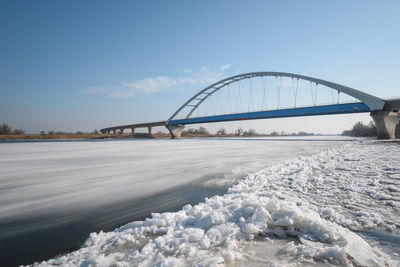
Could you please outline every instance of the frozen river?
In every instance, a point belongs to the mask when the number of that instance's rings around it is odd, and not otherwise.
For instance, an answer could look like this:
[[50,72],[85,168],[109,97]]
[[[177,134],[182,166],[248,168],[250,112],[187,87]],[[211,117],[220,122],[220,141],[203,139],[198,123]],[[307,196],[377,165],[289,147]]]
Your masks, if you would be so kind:
[[[246,264],[247,256],[253,253],[261,264],[269,263],[256,252],[268,245],[270,250],[289,255],[283,260],[276,256],[275,263],[302,262],[302,260],[314,262],[347,263],[340,251],[340,246],[362,237],[364,252],[373,255],[371,261],[387,262],[386,256],[394,258],[399,251],[399,239],[397,234],[400,172],[397,159],[390,156],[400,152],[399,144],[370,144],[339,137],[316,137],[278,138],[235,138],[163,140],[140,140],[0,143],[0,244],[2,265],[26,264],[47,259],[79,248],[92,232],[110,231],[124,224],[151,217],[151,212],[175,211],[175,213],[153,215],[153,219],[123,227],[117,231],[91,236],[83,249],[45,264],[61,263],[106,265],[113,262],[136,264],[195,264],[230,263]],[[265,210],[255,222],[247,222],[256,209]],[[164,251],[170,241],[175,246],[185,247],[187,251],[174,250]],[[330,246],[316,242],[326,235],[330,238]],[[360,248],[345,251],[356,261],[361,259],[353,253]],[[298,221],[308,213],[311,226]],[[224,244],[209,246],[215,238],[224,239]],[[217,235],[204,236],[217,225]],[[202,204],[196,204],[213,195],[221,195]],[[267,215],[273,220],[282,222],[272,227]],[[377,253],[369,246],[382,246]],[[301,234],[294,234],[302,227],[307,227]],[[238,196],[244,203],[236,203]],[[320,230],[313,233],[313,226]],[[251,242],[240,249],[244,242]],[[385,152],[390,150],[389,160]],[[245,212],[241,216],[232,214]],[[193,222],[188,226],[189,218]],[[193,237],[189,241],[185,236]]]

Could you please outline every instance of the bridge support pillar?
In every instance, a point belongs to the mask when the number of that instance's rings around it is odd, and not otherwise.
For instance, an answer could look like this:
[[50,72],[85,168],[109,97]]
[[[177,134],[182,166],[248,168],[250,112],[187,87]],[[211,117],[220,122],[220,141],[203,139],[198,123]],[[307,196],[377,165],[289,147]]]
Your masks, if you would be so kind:
[[149,137],[150,136],[152,136],[152,127],[150,126],[146,128],[148,128]]
[[386,111],[372,111],[370,114],[374,121],[377,129],[378,139],[394,139],[395,137],[395,131],[400,119],[400,113],[398,112]]
[[175,138],[179,139],[181,136],[182,130],[183,130],[185,126],[183,125],[168,125],[165,127],[169,130],[171,137],[171,139],[175,139]]
[[120,134],[123,134],[124,130],[123,127],[120,131]]
[[131,128],[132,135],[133,135],[134,137],[135,133],[136,128]]

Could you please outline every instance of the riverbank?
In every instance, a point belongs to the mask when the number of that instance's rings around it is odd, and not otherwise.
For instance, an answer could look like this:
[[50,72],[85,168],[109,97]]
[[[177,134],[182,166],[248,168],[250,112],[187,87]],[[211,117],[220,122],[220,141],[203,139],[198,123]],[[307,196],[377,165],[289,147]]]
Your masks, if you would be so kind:
[[[110,139],[138,138],[170,138],[170,134],[152,134],[151,136],[147,133],[137,133],[133,136],[131,133],[115,134],[102,134],[100,133],[96,134],[92,133],[88,134],[85,133],[81,134],[12,134],[0,135],[0,141],[37,140],[73,140]],[[267,134],[259,134],[250,136],[244,135],[227,134],[223,135],[213,134],[185,134],[181,136],[181,138],[216,137],[246,137],[244,138],[253,137],[284,137],[291,136],[306,137],[306,135],[302,136],[296,135],[288,135],[278,136]]]
[[[0,135],[0,140],[6,141],[7,140],[79,140],[102,139],[110,139],[133,138],[132,134],[96,134],[90,133],[92,134],[23,134],[15,135],[11,134],[5,135]],[[168,134],[153,134],[150,138],[168,138],[171,136]],[[149,138],[150,136],[144,133],[142,134],[135,134],[135,138]]]

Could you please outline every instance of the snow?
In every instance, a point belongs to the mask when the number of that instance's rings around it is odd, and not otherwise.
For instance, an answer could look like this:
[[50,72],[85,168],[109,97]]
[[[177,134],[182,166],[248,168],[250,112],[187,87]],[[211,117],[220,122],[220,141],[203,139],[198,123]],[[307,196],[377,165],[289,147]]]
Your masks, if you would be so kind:
[[256,265],[279,266],[320,265],[371,266],[394,266],[399,265],[396,248],[367,238],[362,232],[384,231],[396,239],[400,225],[399,211],[400,205],[399,201],[400,167],[398,163],[400,145],[365,141],[360,143],[353,143],[323,151],[310,156],[301,156],[249,174],[230,188],[226,194],[205,199],[205,201],[193,206],[187,205],[177,212],[153,213],[151,218],[125,225],[112,232],[92,233],[80,250],[34,265],[39,266],[63,265],[68,266],[187,266]]

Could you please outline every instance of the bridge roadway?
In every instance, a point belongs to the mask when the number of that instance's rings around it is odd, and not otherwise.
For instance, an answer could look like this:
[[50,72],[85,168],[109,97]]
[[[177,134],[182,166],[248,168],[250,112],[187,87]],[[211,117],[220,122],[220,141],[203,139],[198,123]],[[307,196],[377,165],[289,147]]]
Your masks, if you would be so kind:
[[147,128],[150,136],[152,135],[152,129],[153,127],[164,126],[166,125],[166,121],[161,121],[157,122],[143,123],[136,124],[124,125],[111,127],[105,128],[100,130],[101,133],[112,133],[110,132],[122,134],[126,129],[131,129],[132,134],[134,135],[136,130],[136,128]]

